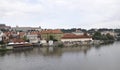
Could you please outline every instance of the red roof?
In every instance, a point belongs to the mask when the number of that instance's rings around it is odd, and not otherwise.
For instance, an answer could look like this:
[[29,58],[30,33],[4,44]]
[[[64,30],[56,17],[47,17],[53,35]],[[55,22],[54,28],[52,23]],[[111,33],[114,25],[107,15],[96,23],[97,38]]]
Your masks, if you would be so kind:
[[10,31],[9,32],[5,32],[3,33],[7,36],[9,36],[16,33],[14,32]]
[[70,33],[66,33],[68,34],[63,34],[65,35],[61,38],[64,39],[72,39],[85,38],[93,38],[91,36],[85,35],[77,35]]

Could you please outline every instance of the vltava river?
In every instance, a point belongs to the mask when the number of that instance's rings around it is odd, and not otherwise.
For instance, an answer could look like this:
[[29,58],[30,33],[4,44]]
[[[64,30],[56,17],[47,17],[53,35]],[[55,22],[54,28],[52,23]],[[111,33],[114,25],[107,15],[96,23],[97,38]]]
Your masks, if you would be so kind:
[[115,42],[115,43],[107,45],[92,47],[94,46],[82,47],[81,48],[79,47],[61,48],[37,48],[26,50],[22,50],[12,51],[4,53],[0,53],[0,70],[120,70],[120,42]]

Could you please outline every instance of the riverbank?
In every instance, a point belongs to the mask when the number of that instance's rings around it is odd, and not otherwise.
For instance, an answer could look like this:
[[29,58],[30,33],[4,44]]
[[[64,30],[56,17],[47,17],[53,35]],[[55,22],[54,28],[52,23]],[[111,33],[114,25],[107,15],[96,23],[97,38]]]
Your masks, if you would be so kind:
[[3,48],[0,48],[0,52],[9,51],[12,49]]
[[5,51],[13,50],[20,49],[25,49],[23,48],[27,49],[37,47],[62,47],[60,48],[65,47],[77,47],[90,46],[94,46],[98,45],[96,46],[100,45],[98,46],[105,44],[114,43],[114,41],[108,40],[105,41],[101,40],[102,41],[98,40],[95,40],[93,41],[78,42],[63,42],[65,43],[61,42],[54,42],[53,45],[48,45],[50,44],[45,45],[41,45],[37,46],[29,45],[25,46],[27,45],[23,46],[25,45],[20,46],[22,45],[17,45],[17,48],[16,45],[11,45],[13,46],[9,45],[2,45],[0,48],[0,52]]
[[113,43],[115,42],[112,40],[95,40],[93,41],[86,41],[80,42],[82,41],[72,42],[57,42],[52,46],[57,47],[79,47],[77,46],[81,47],[84,46],[88,46],[101,45]]

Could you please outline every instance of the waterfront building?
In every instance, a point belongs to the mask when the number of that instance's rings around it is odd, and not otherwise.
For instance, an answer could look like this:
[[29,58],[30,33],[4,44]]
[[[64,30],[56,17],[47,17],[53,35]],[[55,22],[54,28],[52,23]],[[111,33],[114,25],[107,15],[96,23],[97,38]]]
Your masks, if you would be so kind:
[[42,40],[41,39],[40,44],[45,45],[47,45],[47,41],[46,40]]
[[29,34],[31,35],[27,35],[27,39],[28,39],[30,43],[38,43],[38,35],[36,34]]
[[41,33],[41,38],[48,41],[48,40],[52,40],[50,39],[60,41],[63,35],[63,32],[59,29],[51,30],[53,29],[45,29],[47,30],[42,30]]
[[4,34],[1,30],[0,32],[0,41],[4,40],[3,39]]
[[82,35],[78,35],[71,33],[68,33],[64,34],[64,35],[61,39],[62,42],[74,42],[87,41],[92,41],[92,37],[88,35],[84,34]]

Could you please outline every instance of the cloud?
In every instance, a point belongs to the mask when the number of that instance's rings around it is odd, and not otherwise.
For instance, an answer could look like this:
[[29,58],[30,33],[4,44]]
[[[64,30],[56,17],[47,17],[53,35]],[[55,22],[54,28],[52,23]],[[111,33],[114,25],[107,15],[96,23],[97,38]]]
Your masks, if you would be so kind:
[[2,14],[3,12],[4,17],[9,17],[10,16],[11,17],[20,15],[24,16],[22,15],[29,13],[35,13],[43,11],[42,10],[42,6],[39,4],[36,5],[36,4],[25,3],[25,2],[21,0],[22,1],[18,0],[1,0],[0,3],[0,10]]
[[75,27],[84,28],[94,28],[94,27],[98,28],[103,27],[112,28],[118,27],[120,20],[120,14],[119,16],[120,8],[120,1],[118,0],[1,0],[0,3],[0,16],[1,20],[0,22],[3,23],[5,22],[6,23],[13,26],[17,25],[24,26],[37,26],[35,25],[43,26],[43,28],[71,28]]

